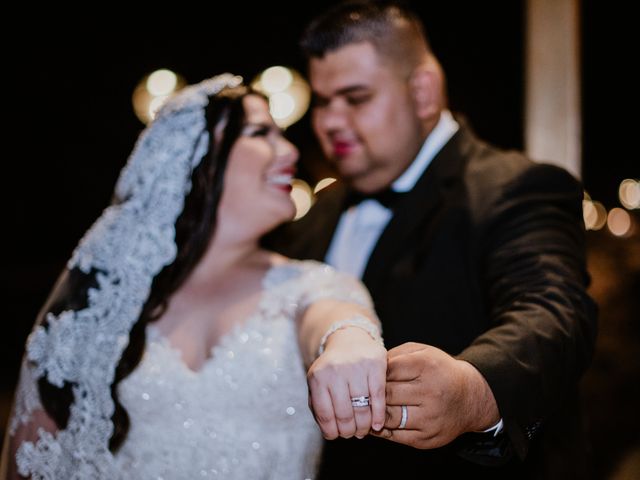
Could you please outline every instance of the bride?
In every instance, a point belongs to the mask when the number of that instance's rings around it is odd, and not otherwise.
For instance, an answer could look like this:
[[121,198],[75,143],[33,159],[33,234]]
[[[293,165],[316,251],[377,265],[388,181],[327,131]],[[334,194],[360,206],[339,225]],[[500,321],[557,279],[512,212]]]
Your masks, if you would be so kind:
[[116,185],[114,200],[80,242],[45,306],[28,340],[3,453],[2,478],[122,478],[187,479],[212,477],[297,479],[314,477],[323,438],[362,436],[384,424],[386,356],[369,295],[358,281],[318,262],[290,260],[260,247],[260,237],[295,214],[289,194],[298,154],[269,116],[267,99],[243,86],[240,78],[225,73],[183,90],[166,103],[153,122],[141,135]]

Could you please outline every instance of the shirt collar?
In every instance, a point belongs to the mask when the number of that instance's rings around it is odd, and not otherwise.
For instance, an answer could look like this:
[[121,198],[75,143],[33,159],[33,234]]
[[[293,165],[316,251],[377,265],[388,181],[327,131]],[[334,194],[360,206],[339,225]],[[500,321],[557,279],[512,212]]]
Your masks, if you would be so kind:
[[415,159],[402,175],[393,182],[391,187],[393,191],[402,192],[407,192],[412,189],[436,155],[453,136],[459,130],[459,125],[453,117],[449,110],[443,110],[440,115],[438,122],[432,131],[427,137]]

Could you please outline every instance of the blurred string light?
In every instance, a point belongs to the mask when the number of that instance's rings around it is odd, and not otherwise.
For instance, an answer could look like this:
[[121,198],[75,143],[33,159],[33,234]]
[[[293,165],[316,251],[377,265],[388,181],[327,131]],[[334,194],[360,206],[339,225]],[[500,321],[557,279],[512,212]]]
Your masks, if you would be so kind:
[[296,208],[296,214],[293,220],[296,220],[304,216],[308,212],[315,200],[313,193],[309,185],[304,180],[298,179],[292,179],[292,189],[290,194]]
[[291,197],[296,207],[296,214],[293,220],[297,220],[303,217],[309,210],[316,200],[316,194],[337,180],[334,178],[324,178],[317,182],[313,189],[304,180],[298,179],[294,179],[292,182],[292,186]]
[[631,218],[628,212],[621,208],[617,207],[610,210],[607,219],[607,225],[610,231],[615,235],[621,237],[628,236],[632,230],[632,225]]
[[620,203],[626,208],[630,210],[640,208],[640,181],[631,179],[625,179],[620,184],[618,194]]
[[336,182],[335,178],[328,177],[318,181],[314,189],[313,193],[316,194],[323,189]]
[[583,207],[583,215],[585,226],[587,230],[599,230],[604,227],[607,221],[607,212],[603,204],[597,201],[593,201],[588,194],[589,193],[584,192]]
[[155,114],[167,98],[185,86],[186,82],[183,77],[168,69],[159,69],[147,75],[140,80],[134,90],[132,97],[132,101],[135,114],[142,123],[147,124],[154,118]]
[[[600,230],[606,225],[610,233],[619,237],[629,237],[635,230],[635,222],[633,217],[627,210],[617,207],[613,208],[608,212],[602,203],[591,199],[588,193],[584,191],[583,208],[583,215],[585,226],[587,230]],[[627,208],[631,208],[635,203],[635,190],[638,181],[633,180],[629,181],[626,180],[621,183],[620,190],[620,196],[621,202]],[[623,197],[626,202],[622,202]]]
[[250,86],[268,96],[270,107],[270,111],[277,125],[285,129],[303,117],[309,106],[311,94],[310,88],[307,82],[296,70],[281,66],[273,66],[265,70],[255,78]]

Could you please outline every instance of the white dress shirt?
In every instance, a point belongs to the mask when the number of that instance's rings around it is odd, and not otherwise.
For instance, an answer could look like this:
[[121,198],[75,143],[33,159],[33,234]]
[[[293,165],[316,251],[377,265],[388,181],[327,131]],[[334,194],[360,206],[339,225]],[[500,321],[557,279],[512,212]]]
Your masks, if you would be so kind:
[[[336,230],[326,255],[325,261],[339,270],[345,271],[361,279],[369,258],[382,232],[392,217],[392,211],[383,206],[375,200],[369,199],[351,207],[342,214],[337,225]],[[425,141],[418,154],[414,160],[401,176],[392,183],[391,187],[394,192],[407,192],[411,190],[427,168],[435,156],[459,129],[459,125],[448,110],[444,110],[441,114],[440,118],[434,129]]]

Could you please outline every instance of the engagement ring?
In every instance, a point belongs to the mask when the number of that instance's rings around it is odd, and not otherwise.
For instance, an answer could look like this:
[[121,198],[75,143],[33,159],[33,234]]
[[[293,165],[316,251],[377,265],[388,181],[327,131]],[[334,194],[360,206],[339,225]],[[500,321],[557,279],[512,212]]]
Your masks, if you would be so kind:
[[362,396],[351,397],[351,402],[353,407],[366,407],[370,405],[369,396],[364,395]]

